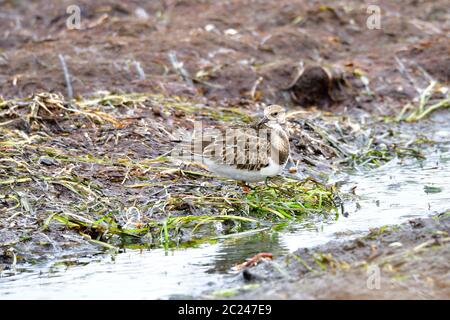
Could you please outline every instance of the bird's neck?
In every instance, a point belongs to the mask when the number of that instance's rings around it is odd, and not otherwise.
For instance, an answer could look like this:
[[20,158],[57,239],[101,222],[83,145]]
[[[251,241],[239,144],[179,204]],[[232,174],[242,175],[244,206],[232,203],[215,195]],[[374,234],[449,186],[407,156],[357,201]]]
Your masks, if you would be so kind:
[[285,164],[289,156],[289,138],[287,133],[284,127],[278,124],[268,127],[272,130],[270,134],[271,138],[272,152],[276,152],[277,156],[278,164]]

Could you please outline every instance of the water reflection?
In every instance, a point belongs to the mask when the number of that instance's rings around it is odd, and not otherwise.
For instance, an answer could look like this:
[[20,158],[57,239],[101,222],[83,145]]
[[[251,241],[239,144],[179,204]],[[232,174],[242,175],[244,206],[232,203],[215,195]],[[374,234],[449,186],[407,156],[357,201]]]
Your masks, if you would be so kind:
[[210,267],[207,272],[210,273],[225,273],[229,272],[231,268],[237,264],[242,263],[253,256],[257,253],[264,252],[274,253],[278,255],[281,255],[289,251],[288,247],[282,241],[282,236],[277,232],[263,231],[259,233],[248,237],[241,237],[228,239],[221,243],[215,256],[210,265]]

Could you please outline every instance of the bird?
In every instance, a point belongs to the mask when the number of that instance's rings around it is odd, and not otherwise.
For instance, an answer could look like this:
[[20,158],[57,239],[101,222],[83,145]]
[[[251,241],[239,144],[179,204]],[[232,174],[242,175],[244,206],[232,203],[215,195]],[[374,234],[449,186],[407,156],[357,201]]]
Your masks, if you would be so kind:
[[265,108],[263,117],[251,125],[236,125],[219,129],[205,130],[194,132],[190,146],[190,150],[194,156],[194,161],[199,162],[209,171],[218,176],[238,181],[243,188],[244,192],[248,192],[249,183],[264,181],[281,173],[287,164],[290,152],[288,132],[286,128],[286,109],[279,105],[270,105]]

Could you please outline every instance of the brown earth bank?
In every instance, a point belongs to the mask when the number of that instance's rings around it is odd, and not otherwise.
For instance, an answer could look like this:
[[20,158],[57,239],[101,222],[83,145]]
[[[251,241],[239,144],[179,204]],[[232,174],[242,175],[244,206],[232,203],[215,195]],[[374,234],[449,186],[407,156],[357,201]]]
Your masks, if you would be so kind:
[[232,299],[450,299],[450,264],[448,258],[450,251],[450,216],[448,212],[431,218],[414,219],[400,225],[373,229],[365,236],[349,241],[334,242],[312,249],[301,249],[287,256],[272,261],[266,260],[254,267],[242,271],[242,282],[261,284],[255,289],[240,290]]
[[[309,106],[349,108],[361,107],[373,112],[388,113],[414,98],[419,88],[423,89],[433,79],[439,82],[448,82],[450,73],[449,17],[447,0],[425,1],[411,0],[399,2],[387,1],[287,1],[249,0],[219,1],[199,0],[133,1],[122,2],[107,0],[95,1],[22,1],[2,0],[0,4],[0,94],[6,98],[26,96],[43,91],[67,93],[66,83],[59,56],[63,56],[68,68],[74,96],[90,95],[99,91],[159,93],[193,98],[210,102],[245,100],[282,103],[288,106]],[[368,5],[378,5],[381,11],[380,29],[369,29],[366,25],[371,14],[368,10]],[[66,10],[71,4],[80,7],[80,29],[69,29],[66,24],[71,15]],[[327,70],[314,70],[314,66],[321,66]]]
[[[46,1],[0,0],[0,271],[24,264],[34,264],[53,255],[92,255],[136,244],[153,248],[169,241],[162,239],[160,229],[169,225],[170,245],[196,240],[197,234],[177,232],[183,217],[241,215],[235,222],[223,221],[225,231],[211,230],[215,235],[246,230],[242,217],[248,218],[259,190],[270,197],[261,200],[255,208],[285,201],[280,196],[293,187],[299,202],[315,189],[331,197],[330,190],[312,181],[284,180],[275,196],[260,185],[247,200],[233,182],[215,179],[196,165],[171,163],[165,156],[177,141],[177,129],[192,129],[194,120],[203,120],[206,125],[220,127],[232,122],[248,122],[263,110],[260,102],[282,104],[299,113],[289,120],[292,160],[302,164],[302,176],[318,180],[343,167],[377,167],[395,157],[423,158],[424,145],[434,143],[425,136],[435,127],[422,120],[413,126],[406,122],[370,118],[371,114],[396,115],[405,104],[412,103],[416,107],[420,95],[426,102],[440,101],[448,92],[450,61],[448,1],[271,1],[267,0],[203,1]],[[312,272],[303,264],[286,264],[296,281],[276,281],[273,290],[242,293],[241,297],[306,298],[356,298],[361,291],[375,297],[429,297],[448,297],[448,225],[446,216],[438,220],[421,220],[425,227],[401,226],[399,235],[391,228],[372,239],[360,239],[355,248],[345,251],[341,244],[329,245],[329,254],[311,258],[306,251],[297,253],[312,267],[326,266],[329,272]],[[366,269],[352,264],[358,260],[382,264],[383,257],[390,260],[383,264],[381,290],[366,290]],[[381,7],[381,29],[369,30],[367,24],[369,3]],[[76,4],[81,10],[80,29],[67,28],[68,6]],[[257,219],[275,219],[271,210],[257,213]],[[247,278],[257,278],[260,267],[245,272]],[[423,94],[423,90],[435,81],[430,94]],[[385,291],[393,280],[396,290]],[[73,88],[73,99],[69,96],[68,83]],[[276,272],[269,272],[269,279],[276,279]],[[428,240],[434,242],[413,251]],[[405,290],[404,282],[415,290]],[[319,202],[311,195],[310,203]]]

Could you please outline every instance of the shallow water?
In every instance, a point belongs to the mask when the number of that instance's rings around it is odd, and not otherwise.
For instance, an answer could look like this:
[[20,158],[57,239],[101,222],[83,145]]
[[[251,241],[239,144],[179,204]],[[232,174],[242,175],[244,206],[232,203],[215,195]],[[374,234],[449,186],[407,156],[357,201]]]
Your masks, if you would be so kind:
[[[276,256],[304,247],[312,247],[337,239],[346,239],[367,231],[371,228],[400,223],[410,218],[427,216],[450,209],[450,129],[436,131],[431,136],[440,143],[424,151],[427,157],[424,161],[413,160],[394,160],[377,169],[344,176],[344,174],[335,178],[344,183],[342,188],[344,192],[356,186],[358,207],[355,201],[346,203],[347,218],[341,217],[337,220],[316,223],[306,222],[293,225],[286,230],[278,232],[266,231],[247,236],[221,239],[216,244],[204,244],[195,248],[181,249],[166,252],[162,249],[142,250],[130,250],[112,257],[97,256],[83,259],[76,259],[75,265],[68,267],[64,265],[56,266],[54,260],[41,265],[35,265],[16,275],[0,278],[0,299],[84,299],[88,298],[143,299],[169,298],[198,296],[204,292],[227,287],[236,276],[231,267],[260,252],[271,252]],[[425,185],[440,188],[440,192],[426,193]]]

